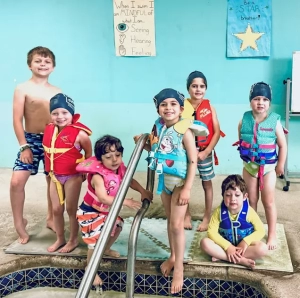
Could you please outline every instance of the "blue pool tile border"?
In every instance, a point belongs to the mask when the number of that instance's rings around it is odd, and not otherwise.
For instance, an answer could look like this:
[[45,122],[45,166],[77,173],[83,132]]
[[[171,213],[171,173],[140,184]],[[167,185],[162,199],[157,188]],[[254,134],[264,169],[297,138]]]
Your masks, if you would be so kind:
[[[78,289],[85,271],[81,269],[74,269],[50,267],[41,267],[17,271],[0,277],[0,298],[4,297],[12,293],[38,287],[54,287],[74,289]],[[199,298],[208,297],[213,298],[215,297],[230,298],[234,297],[239,298],[245,297],[254,298],[268,298],[253,286],[239,282],[211,279],[185,278],[182,292],[172,296],[185,298],[194,297]],[[171,277],[166,277],[154,275],[142,274],[135,274],[135,293],[143,293],[151,295],[171,296],[168,292],[171,282]],[[103,281],[102,291],[111,290],[122,292],[126,292],[126,272],[121,272],[99,271],[98,273]]]

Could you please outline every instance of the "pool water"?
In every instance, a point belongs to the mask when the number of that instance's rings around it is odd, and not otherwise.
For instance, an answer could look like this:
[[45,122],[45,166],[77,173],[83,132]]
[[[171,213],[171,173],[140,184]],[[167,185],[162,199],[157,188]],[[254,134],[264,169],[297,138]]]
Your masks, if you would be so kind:
[[[41,297],[41,293],[48,295],[43,297],[75,297],[74,294],[79,287],[85,271],[81,269],[74,269],[50,267],[41,267],[17,271],[0,277],[0,297]],[[181,293],[174,296],[187,298],[190,297],[201,298],[205,297],[214,298],[218,297],[229,298],[241,298],[245,297],[254,298],[268,298],[256,288],[246,284],[233,281],[216,280],[201,278],[185,278],[183,288]],[[141,274],[136,274],[135,279],[135,298],[142,294],[164,296],[170,296],[169,291],[171,283],[171,277],[166,278],[162,276]],[[126,287],[126,272],[121,272],[99,271],[98,273],[103,281],[102,288],[106,296],[102,296],[94,292],[92,297],[125,297]],[[106,295],[108,291],[124,292],[119,296],[115,293],[114,296],[110,296]],[[25,292],[32,289],[29,296],[25,296]],[[63,296],[58,296],[59,291],[63,291]],[[15,295],[19,294],[23,296],[7,296],[11,294]],[[39,296],[32,295],[39,292]],[[51,288],[48,293],[49,286]]]

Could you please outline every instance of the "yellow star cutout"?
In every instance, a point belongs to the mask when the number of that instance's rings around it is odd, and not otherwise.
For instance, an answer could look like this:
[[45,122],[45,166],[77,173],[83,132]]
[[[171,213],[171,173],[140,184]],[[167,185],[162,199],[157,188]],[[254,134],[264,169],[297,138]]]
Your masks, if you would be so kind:
[[257,40],[265,33],[253,32],[253,31],[249,23],[248,25],[245,32],[243,33],[237,33],[232,35],[236,36],[239,39],[243,41],[240,48],[241,52],[245,50],[246,48],[250,47],[255,50],[258,50],[256,40]]

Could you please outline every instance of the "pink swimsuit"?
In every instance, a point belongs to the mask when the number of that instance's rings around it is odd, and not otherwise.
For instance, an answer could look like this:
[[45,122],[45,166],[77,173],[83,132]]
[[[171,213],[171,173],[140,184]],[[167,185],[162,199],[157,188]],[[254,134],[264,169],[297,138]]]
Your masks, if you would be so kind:
[[[76,177],[82,175],[81,173],[76,173],[78,174],[66,175],[59,175],[55,174],[56,179],[63,185],[70,179],[74,177]],[[79,151],[81,151],[81,149],[80,145],[76,144],[73,146]]]

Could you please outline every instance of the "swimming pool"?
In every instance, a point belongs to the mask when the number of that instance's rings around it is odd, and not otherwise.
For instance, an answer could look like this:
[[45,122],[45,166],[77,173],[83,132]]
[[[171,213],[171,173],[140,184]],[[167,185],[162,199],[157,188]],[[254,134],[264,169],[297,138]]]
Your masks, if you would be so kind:
[[[59,288],[78,289],[82,278],[84,274],[84,270],[80,269],[74,269],[51,267],[40,267],[21,270],[0,277],[0,297],[4,297],[12,293],[40,287],[52,287]],[[208,279],[187,277],[184,281],[184,286],[181,294],[173,295],[176,297],[195,297],[199,298],[206,297],[214,298],[218,297],[229,298],[236,297],[240,298],[244,297],[257,298],[268,298],[256,288],[248,284],[232,281],[228,281],[216,279]],[[169,296],[168,289],[170,288],[171,278],[166,278],[162,276],[146,274],[136,274],[135,279],[135,293],[152,295]],[[99,271],[98,273],[104,282],[102,288],[104,292],[110,290],[118,292],[126,292],[126,272]]]

